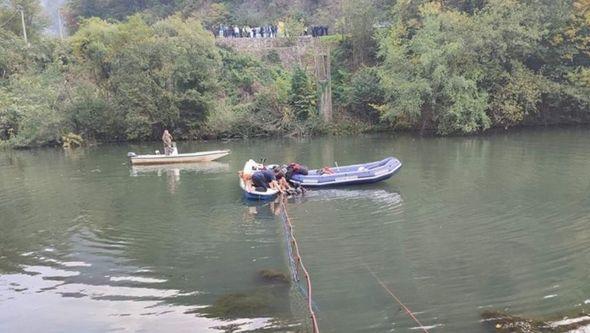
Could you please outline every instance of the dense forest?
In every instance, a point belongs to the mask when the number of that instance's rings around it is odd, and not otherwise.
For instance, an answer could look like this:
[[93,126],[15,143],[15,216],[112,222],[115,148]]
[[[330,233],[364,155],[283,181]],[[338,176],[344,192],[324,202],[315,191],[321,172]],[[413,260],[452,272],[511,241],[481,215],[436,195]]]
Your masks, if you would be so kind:
[[[60,10],[69,34],[63,40],[44,32],[50,21],[39,0],[0,0],[0,145],[22,147],[60,144],[68,138],[81,136],[87,142],[154,140],[168,127],[178,139],[288,135],[407,129],[442,135],[479,133],[490,128],[523,125],[590,123],[590,0],[273,0],[195,0],[66,0]],[[336,46],[332,51],[332,85],[335,120],[329,124],[322,123],[317,110],[317,86],[312,74],[300,67],[286,68],[272,59],[259,59],[216,44],[213,32],[220,25],[259,25],[294,21],[293,28],[326,24],[334,35],[319,38]],[[24,42],[21,9],[28,39]]]

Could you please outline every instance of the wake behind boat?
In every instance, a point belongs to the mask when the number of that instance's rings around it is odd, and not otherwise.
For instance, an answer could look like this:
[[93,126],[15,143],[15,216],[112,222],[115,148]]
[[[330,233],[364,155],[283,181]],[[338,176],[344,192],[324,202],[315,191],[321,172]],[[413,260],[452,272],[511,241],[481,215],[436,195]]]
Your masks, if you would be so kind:
[[162,154],[140,155],[130,152],[128,155],[132,165],[150,165],[165,164],[182,163],[205,162],[213,161],[228,155],[232,151],[228,150],[216,150],[214,151],[208,151],[191,153],[177,154],[173,153],[169,155]]
[[362,164],[310,170],[307,175],[299,174],[294,174],[290,180],[291,182],[308,187],[317,187],[347,185],[361,184],[378,182],[392,177],[402,166],[401,162],[397,159],[393,157],[389,157],[380,161],[373,162]]

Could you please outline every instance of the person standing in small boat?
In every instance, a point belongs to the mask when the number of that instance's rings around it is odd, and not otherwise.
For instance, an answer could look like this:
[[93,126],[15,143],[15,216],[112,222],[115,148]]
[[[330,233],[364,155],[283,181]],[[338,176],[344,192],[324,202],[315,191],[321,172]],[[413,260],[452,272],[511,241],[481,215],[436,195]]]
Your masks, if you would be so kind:
[[171,155],[173,151],[172,142],[173,144],[173,138],[172,136],[167,129],[165,129],[163,134],[162,139],[164,145],[164,149],[165,155]]

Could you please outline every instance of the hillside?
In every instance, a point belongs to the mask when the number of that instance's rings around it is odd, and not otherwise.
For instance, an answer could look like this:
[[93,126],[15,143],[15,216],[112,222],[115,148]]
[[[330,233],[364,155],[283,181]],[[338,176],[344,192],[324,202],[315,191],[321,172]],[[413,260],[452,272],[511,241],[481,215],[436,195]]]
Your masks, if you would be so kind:
[[[336,133],[352,133],[362,131],[407,129],[446,135],[480,133],[490,128],[540,124],[589,123],[590,117],[590,1],[506,0],[371,1],[367,0],[233,1],[179,1],[67,0],[61,10],[70,34],[63,42],[43,33],[49,23],[39,0],[3,0],[0,12],[0,143],[20,147],[59,144],[68,133],[80,134],[87,142],[154,140],[164,128],[171,128],[178,139]],[[247,29],[270,26],[277,30],[273,37],[243,38],[214,37],[221,27]],[[328,101],[319,98],[331,90],[334,117],[323,118],[318,109]],[[329,80],[318,76],[317,55],[330,54],[321,71],[331,67]],[[29,44],[23,42],[19,6],[23,8]],[[308,36],[315,26],[325,27],[330,34],[319,38]]]

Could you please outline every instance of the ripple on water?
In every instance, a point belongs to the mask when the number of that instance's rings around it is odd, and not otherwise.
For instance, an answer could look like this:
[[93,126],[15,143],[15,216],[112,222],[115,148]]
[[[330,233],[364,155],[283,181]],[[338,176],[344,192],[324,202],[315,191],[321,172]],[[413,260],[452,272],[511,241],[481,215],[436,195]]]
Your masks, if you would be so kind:
[[[241,161],[265,150],[273,160],[308,158],[325,164],[327,160],[367,160],[394,152],[404,163],[404,170],[386,182],[347,189],[313,190],[288,205],[304,259],[312,277],[322,332],[404,332],[417,326],[362,265],[369,265],[389,288],[434,332],[483,333],[479,315],[482,309],[503,309],[521,314],[540,316],[590,305],[584,282],[588,276],[590,196],[590,168],[587,151],[590,140],[587,131],[566,131],[464,138],[323,138],[279,144],[275,141],[232,144],[233,157],[227,159],[230,170],[241,168]],[[273,319],[265,318],[220,321],[194,314],[226,293],[247,293],[261,284],[254,282],[258,269],[285,267],[280,228],[269,205],[243,204],[233,172],[209,170],[135,172],[122,163],[129,147],[104,145],[74,158],[58,149],[14,153],[9,161],[0,152],[0,195],[0,331],[23,331],[16,325],[29,324],[32,332],[60,326],[71,332],[100,332],[115,330],[158,332],[229,331],[232,324],[240,325],[239,331],[274,327]],[[34,306],[35,320],[22,316]],[[198,143],[197,148],[207,145],[217,149],[218,143]]]

